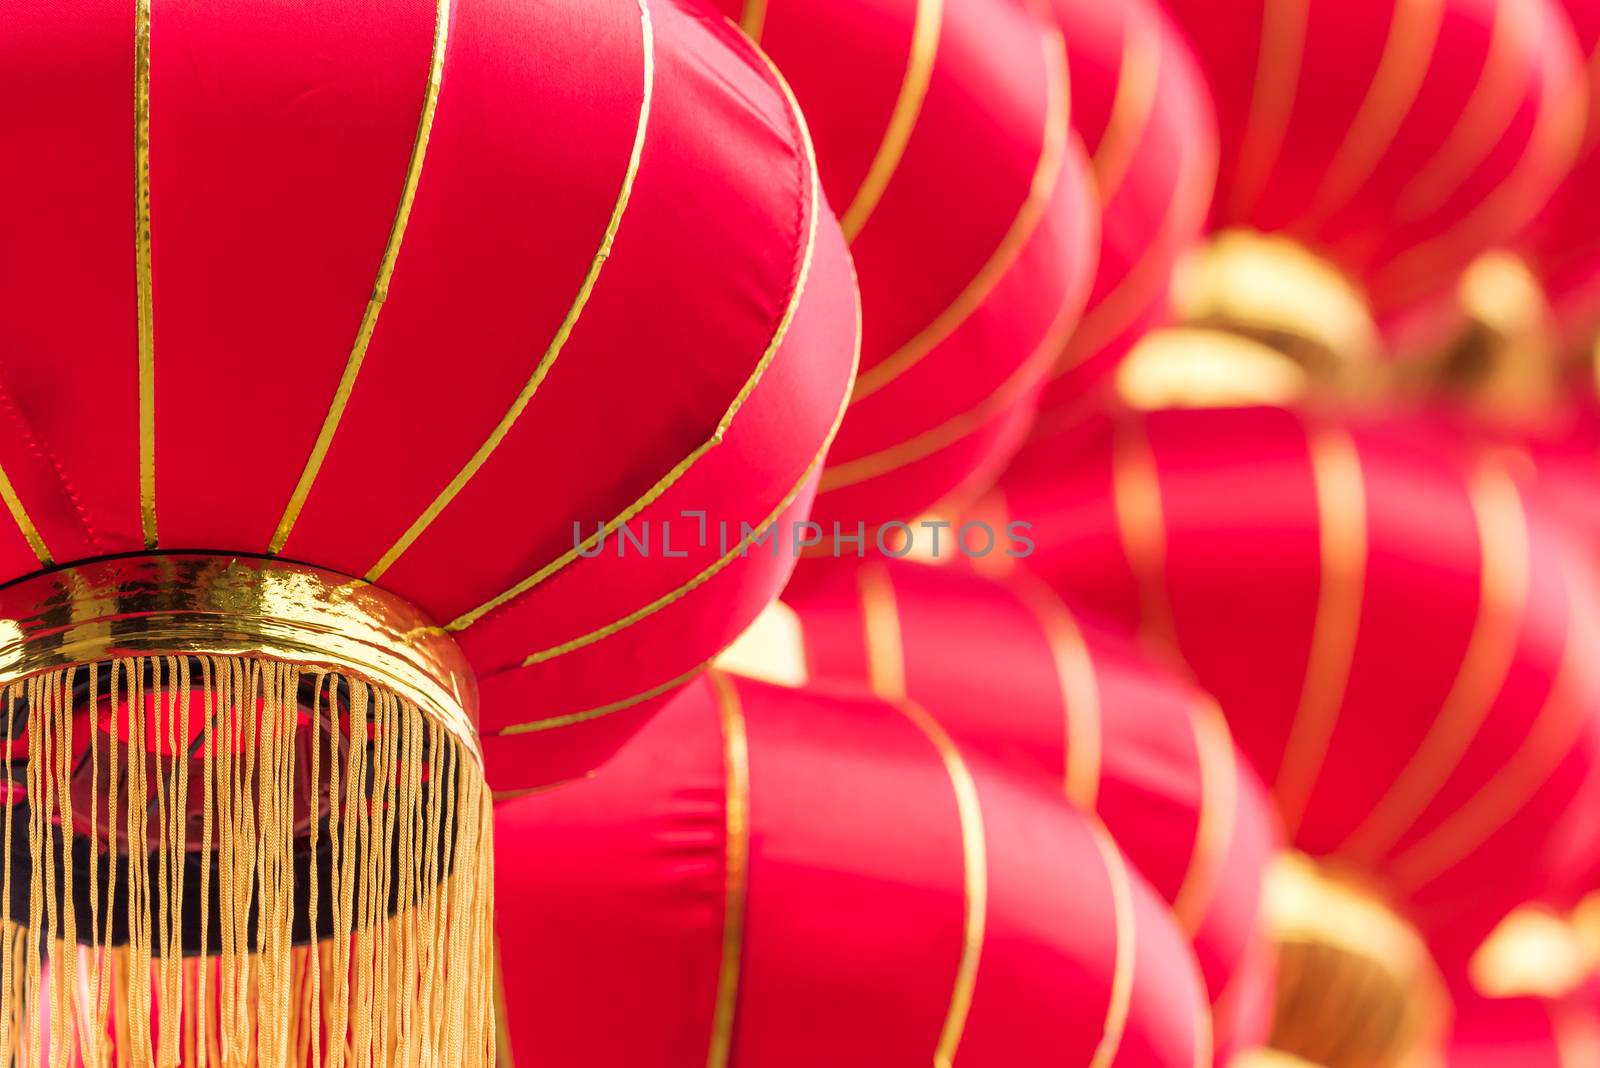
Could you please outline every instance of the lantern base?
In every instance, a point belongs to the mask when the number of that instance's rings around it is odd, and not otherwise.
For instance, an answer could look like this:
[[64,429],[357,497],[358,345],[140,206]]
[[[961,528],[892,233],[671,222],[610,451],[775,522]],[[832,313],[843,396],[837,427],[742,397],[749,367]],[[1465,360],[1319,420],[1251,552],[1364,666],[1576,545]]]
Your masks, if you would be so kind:
[[1449,1004],[1434,962],[1420,935],[1376,894],[1352,881],[1337,877],[1303,854],[1288,854],[1270,868],[1266,889],[1266,908],[1278,952],[1278,991],[1270,1046],[1304,1061],[1327,1068],[1417,1068],[1425,1063],[1443,1031]]
[[492,1062],[492,817],[470,713],[471,682],[452,643],[391,596],[364,584],[278,562],[204,557],[154,557],[92,564],[50,573],[0,590],[0,613],[19,633],[0,635],[0,739],[6,776],[0,890],[9,918],[0,946],[0,1062],[27,1068],[55,1065],[438,1064],[488,1067]]

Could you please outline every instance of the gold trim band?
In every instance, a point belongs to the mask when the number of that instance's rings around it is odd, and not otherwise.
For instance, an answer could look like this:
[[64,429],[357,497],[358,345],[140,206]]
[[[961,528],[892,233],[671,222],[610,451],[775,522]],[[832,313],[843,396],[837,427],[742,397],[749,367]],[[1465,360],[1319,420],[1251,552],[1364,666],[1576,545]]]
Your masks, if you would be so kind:
[[604,537],[608,536],[658,499],[711,450],[721,444],[745,402],[754,391],[785,340],[808,284],[816,246],[819,210],[823,202],[813,143],[803,114],[784,76],[763,52],[762,56],[790,111],[803,151],[803,166],[808,192],[806,233],[791,294],[770,339],[751,374],[732,399],[709,438],[695,448],[631,504],[605,524],[599,531],[523,580],[446,624],[448,631],[467,629],[491,612],[528,592],[572,563]]
[[14,520],[19,530],[42,565],[48,567],[53,564],[52,556],[44,540],[29,516],[4,468],[0,466],[0,496]]
[[949,734],[925,709],[909,700],[891,702],[932,742],[946,770],[955,796],[963,853],[963,925],[962,944],[948,1010],[933,1056],[933,1068],[951,1068],[958,1052],[973,1000],[986,930],[988,890],[987,846],[978,790],[969,768]]
[[721,672],[711,671],[708,675],[715,693],[723,741],[725,770],[725,892],[721,958],[707,1064],[708,1068],[726,1068],[730,1060],[740,985],[748,883],[750,833],[749,816],[750,782],[748,738],[745,716],[735,683]]
[[386,590],[339,574],[269,558],[175,554],[103,559],[28,578],[0,590],[0,688],[53,668],[93,663],[121,656],[174,655],[255,656],[352,675],[388,689],[440,723],[478,759],[476,681],[458,645],[408,603]]
[[398,204],[372,290],[362,316],[355,339],[328,410],[308,458],[270,542],[268,551],[274,555],[282,551],[299,517],[337,431],[361,369],[389,289],[420,180],[442,83],[452,0],[437,0],[436,20],[426,90]]
[[1300,694],[1274,784],[1284,825],[1293,838],[1310,802],[1342,710],[1357,645],[1368,564],[1366,487],[1359,451],[1352,437],[1342,429],[1315,428],[1308,430],[1308,449],[1319,518],[1320,564],[1319,589]]
[[943,21],[943,0],[918,0],[907,67],[888,124],[866,174],[847,208],[840,216],[840,225],[847,242],[853,242],[873,213],[894,175],[916,126],[931,79]]
[[1112,898],[1116,939],[1112,983],[1101,1036],[1089,1068],[1111,1068],[1121,1047],[1131,1009],[1137,952],[1137,937],[1131,881],[1126,861],[1103,822],[1097,817],[1091,817],[1090,824],[1094,843],[1104,865]]
[[890,355],[858,375],[851,403],[856,404],[901,376],[956,331],[981,306],[1019,259],[1047,212],[1063,174],[1069,140],[1070,86],[1064,41],[1059,31],[1052,26],[1041,28],[1041,45],[1044,55],[1047,97],[1040,153],[1029,187],[1011,223],[988,259],[947,308]]
[[650,115],[655,73],[653,28],[647,0],[637,0],[641,23],[643,86],[635,134],[619,191],[601,241],[575,297],[529,380],[477,450],[411,525],[366,573],[367,580],[376,582],[431,525],[482,468],[523,415],[564,348],[585,309],[602,270],[610,256],[639,171]]
[[135,76],[134,99],[136,304],[138,388],[139,470],[142,533],[147,549],[157,545],[154,460],[154,377],[150,170],[150,77],[151,13],[150,0],[135,0]]

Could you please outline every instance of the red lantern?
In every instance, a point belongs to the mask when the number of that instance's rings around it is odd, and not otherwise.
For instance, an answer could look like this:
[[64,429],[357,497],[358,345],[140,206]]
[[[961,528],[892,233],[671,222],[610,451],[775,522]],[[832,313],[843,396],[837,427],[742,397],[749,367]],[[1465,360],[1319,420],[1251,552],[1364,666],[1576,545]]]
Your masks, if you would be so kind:
[[1507,908],[1539,891],[1545,865],[1571,846],[1584,785],[1600,757],[1600,676],[1586,651],[1600,630],[1600,601],[1591,568],[1528,502],[1499,464],[1465,464],[1425,428],[1401,423],[1353,425],[1272,408],[1139,413],[1084,426],[1055,469],[1018,471],[1005,488],[1012,516],[1031,520],[1038,550],[1027,563],[1072,597],[1136,620],[1171,643],[1225,710],[1237,740],[1272,788],[1296,846],[1360,871],[1449,956],[1469,950]]
[[1102,213],[1098,267],[1088,304],[1041,401],[1041,420],[1065,418],[1082,406],[1084,394],[1114,366],[1141,335],[1167,318],[1171,275],[1181,253],[1199,237],[1207,217],[1217,161],[1216,126],[1206,86],[1183,39],[1157,4],[1140,0],[1108,4],[1082,0],[1052,0],[1054,18],[1065,37],[1070,63],[1073,121],[1092,159]]
[[1568,1068],[1600,1062],[1600,1015],[1592,996],[1561,999],[1526,998],[1488,999],[1468,995],[1456,1005],[1456,1025],[1449,1039],[1444,1062],[1450,1068],[1504,1068],[1507,1064],[1524,1068]]
[[[1031,582],[1011,587],[958,568],[873,560],[854,569],[803,565],[784,598],[798,616],[798,651],[813,681],[869,683],[884,698],[908,697],[923,706],[965,748],[1048,784],[1079,808],[1098,813],[1135,866],[1170,905],[1195,947],[1214,1007],[1219,1064],[1237,1046],[1258,1043],[1270,1021],[1272,961],[1260,914],[1261,881],[1278,836],[1260,783],[1238,757],[1214,702],[1155,666],[1124,636],[1076,617],[1050,590]],[[1006,559],[999,546],[985,561]]]
[[1082,147],[1069,136],[1068,64],[1060,33],[1037,16],[1028,0],[824,0],[770,5],[763,0],[719,0],[720,9],[746,26],[793,84],[815,135],[823,187],[839,215],[858,270],[864,309],[861,367],[846,424],[829,455],[814,513],[826,533],[853,535],[865,523],[869,543],[879,523],[912,518],[951,493],[988,484],[1017,444],[1047,373],[1055,364],[1093,283],[1098,211]]
[[1600,65],[1593,60],[1600,43],[1600,5],[1590,0],[1562,0],[1576,32],[1582,55],[1590,58],[1585,67],[1589,108],[1579,156],[1570,174],[1544,207],[1518,245],[1541,277],[1557,317],[1569,338],[1580,344],[1591,344],[1600,328],[1600,210],[1592,193],[1600,176],[1600,106]]
[[846,694],[783,688],[715,673],[689,687],[593,780],[501,806],[497,813],[498,857],[499,947],[510,1048],[549,1065],[760,1066],[827,1064],[1010,1066],[1033,1062],[1184,1068],[1209,1061],[1208,1019],[1194,959],[1164,906],[1122,858],[1102,826],[961,751],[921,709]]
[[[761,528],[804,512],[852,375],[856,326],[848,253],[821,195],[802,118],[779,77],[741,34],[681,0],[188,5],[91,2],[13,10],[0,51],[6,72],[0,318],[5,344],[0,486],[10,532],[0,539],[0,671],[9,763],[7,897],[33,948],[5,965],[37,1007],[40,945],[103,936],[73,984],[74,951],[57,951],[55,1006],[77,1003],[80,1048],[109,1056],[102,979],[115,985],[116,1054],[143,1063],[146,1024],[169,1064],[182,1027],[211,1017],[205,995],[183,993],[219,942],[235,1021],[217,1058],[276,1061],[288,1042],[356,1045],[351,1060],[485,1064],[493,1058],[486,999],[491,896],[485,787],[526,788],[585,773],[619,744],[651,704],[729,641],[786,579],[789,558],[695,541],[681,508]],[[577,551],[574,533],[652,523],[652,558]],[[424,976],[454,1019],[402,1034],[389,1023],[426,1010]],[[390,856],[393,822],[428,830]],[[331,1008],[300,998],[322,966]],[[444,892],[452,904],[420,920],[409,909]]]
[[1222,152],[1214,225],[1220,228],[1243,227],[1292,237],[1333,263],[1361,287],[1383,324],[1445,288],[1476,254],[1516,235],[1565,175],[1579,144],[1587,89],[1571,29],[1555,0],[1446,0],[1437,4],[1399,0],[1298,0],[1292,4],[1258,0],[1168,0],[1170,9],[1193,45],[1216,100]]
[[[106,554],[190,548],[279,556],[370,579],[403,596],[456,637],[480,678],[485,735],[550,725],[662,690],[729,641],[785,578],[784,556],[719,551],[715,523],[762,525],[802,511],[851,366],[854,327],[848,259],[815,185],[801,118],[777,77],[735,31],[666,2],[584,4],[578,34],[566,6],[507,14],[481,3],[411,4],[402,12],[154,12],[148,69],[133,66],[133,13],[118,4],[36,15],[13,27],[9,202],[27,207],[10,230],[1,309],[12,341],[7,385],[19,427],[0,453],[21,530],[5,542],[5,574]],[[587,771],[641,718],[624,714],[488,747],[497,787],[532,786]],[[637,536],[654,520],[654,551],[617,558],[615,532],[593,560],[575,552],[575,535],[627,518]],[[148,139],[134,158],[127,95],[148,81]],[[704,545],[680,508],[705,510],[713,532]],[[83,45],[69,56],[50,42],[68,31]],[[61,64],[70,64],[77,92],[58,93]],[[150,231],[125,232],[137,206]]]

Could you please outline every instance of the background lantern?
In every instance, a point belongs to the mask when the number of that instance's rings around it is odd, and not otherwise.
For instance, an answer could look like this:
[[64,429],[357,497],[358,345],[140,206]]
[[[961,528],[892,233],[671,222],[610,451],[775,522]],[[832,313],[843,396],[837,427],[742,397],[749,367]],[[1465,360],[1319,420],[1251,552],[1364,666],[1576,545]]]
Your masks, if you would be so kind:
[[1447,959],[1467,953],[1508,908],[1540,891],[1543,863],[1570,849],[1600,742],[1595,714],[1600,688],[1587,649],[1599,620],[1591,566],[1531,504],[1497,462],[1468,462],[1421,424],[1347,423],[1272,408],[1134,413],[1081,427],[1070,465],[1005,486],[1011,514],[1030,518],[1038,551],[1027,564],[1074,598],[1135,620],[1170,643],[1220,703],[1240,744],[1271,788],[1296,846],[1355,869],[1428,934]]
[[1443,1060],[1449,1068],[1498,1068],[1510,1064],[1532,1068],[1572,1068],[1600,1060],[1600,1016],[1591,991],[1588,996],[1563,999],[1522,998],[1486,999],[1467,996],[1458,1002],[1455,1027],[1450,1035]]
[[[0,239],[0,331],[6,339],[0,491],[10,517],[0,543],[0,670],[11,760],[9,902],[33,940],[5,973],[28,987],[24,1018],[47,997],[80,1010],[127,959],[111,1021],[68,1011],[80,1048],[109,1055],[108,1026],[169,1064],[182,1027],[211,1016],[181,956],[220,941],[237,1022],[215,1057],[273,1059],[290,1033],[394,1060],[483,1063],[493,1051],[486,1002],[490,858],[485,787],[531,787],[585,773],[619,744],[649,706],[734,636],[787,577],[788,555],[729,553],[713,524],[766,526],[804,511],[852,375],[857,325],[848,254],[819,190],[803,120],[779,77],[737,31],[676,0],[501,5],[490,0],[215,8],[98,2],[14,11],[4,40],[6,160],[0,191],[17,208]],[[573,526],[656,524],[650,561],[576,551]],[[95,852],[134,855],[116,886],[94,885]],[[75,983],[72,942],[91,935],[94,987]],[[714,534],[697,542],[678,511],[700,510]],[[50,995],[36,968],[41,945],[53,946]],[[332,1016],[311,998],[322,962]]]
[[1393,340],[1403,343],[1421,304],[1443,293],[1474,255],[1513,237],[1563,179],[1581,139],[1586,87],[1572,31],[1555,0],[1447,0],[1443,3],[1313,0],[1298,5],[1257,0],[1174,0],[1168,7],[1193,46],[1216,100],[1222,158],[1213,223],[1217,229],[1243,228],[1292,238],[1353,281]]
[[1028,0],[884,0],[770,4],[762,0],[719,0],[720,9],[747,28],[793,84],[815,136],[823,188],[838,213],[859,274],[864,310],[861,367],[844,427],[828,458],[814,512],[827,534],[836,521],[846,533],[911,518],[952,493],[989,482],[1019,442],[1043,381],[1060,354],[1093,283],[1098,213],[1087,158],[1069,131],[1068,63],[1060,34]]
[[1600,109],[1594,105],[1600,98],[1600,65],[1593,61],[1600,43],[1600,5],[1588,0],[1562,0],[1575,31],[1582,56],[1588,59],[1584,67],[1588,106],[1579,155],[1566,179],[1543,206],[1529,228],[1514,242],[1541,279],[1567,343],[1580,346],[1591,345],[1600,329],[1600,209],[1596,208],[1592,192],[1600,172]]
[[790,689],[714,673],[687,689],[593,780],[500,806],[496,816],[502,908],[498,936],[511,1050],[535,1049],[551,1065],[777,1065],[827,1063],[1011,1065],[1044,1057],[1061,1063],[1189,1067],[1209,1060],[1208,1020],[1195,962],[1164,906],[1125,862],[1100,825],[961,752],[921,710],[842,692]]
[[1040,422],[1050,423],[1082,411],[1086,394],[1148,329],[1162,324],[1168,316],[1171,277],[1181,254],[1199,238],[1208,215],[1217,162],[1216,126],[1206,86],[1187,45],[1158,4],[1138,0],[1104,5],[1083,0],[1052,0],[1052,15],[1064,35],[1069,56],[1073,127],[1081,135],[1092,161],[1101,208],[1100,245],[1094,285],[1081,321],[1067,345],[1040,402]]
[[[1040,583],[1006,584],[957,568],[881,559],[850,568],[807,562],[784,597],[721,662],[734,671],[764,671],[795,663],[814,683],[863,683],[888,700],[909,698],[925,708],[963,747],[1026,779],[1037,779],[1075,806],[1098,814],[1130,860],[1167,902],[1195,948],[1213,1005],[1217,1062],[1265,1037],[1271,1014],[1272,961],[1261,914],[1261,883],[1279,835],[1261,785],[1236,752],[1214,702],[1157,665],[1122,634],[1078,616]],[[1006,559],[1000,549],[976,562]],[[782,627],[782,616],[792,613],[794,626]]]

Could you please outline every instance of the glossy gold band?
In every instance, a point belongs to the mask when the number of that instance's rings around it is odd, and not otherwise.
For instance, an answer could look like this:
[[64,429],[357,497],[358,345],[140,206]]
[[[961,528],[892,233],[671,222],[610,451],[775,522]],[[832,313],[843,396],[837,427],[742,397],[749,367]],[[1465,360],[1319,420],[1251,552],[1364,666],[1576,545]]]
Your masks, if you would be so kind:
[[1278,1001],[1269,1045],[1309,1063],[1334,1068],[1418,1068],[1438,1042],[1448,1015],[1448,1001],[1439,973],[1420,934],[1372,890],[1330,872],[1303,854],[1286,854],[1271,867],[1266,886],[1266,909],[1279,954]]
[[1219,232],[1182,267],[1176,280],[1174,296],[1180,320],[1189,325],[1217,329],[1253,338],[1291,357],[1320,377],[1375,359],[1381,346],[1365,295],[1342,271],[1294,240],[1280,236],[1238,229]]
[[0,688],[49,669],[100,662],[120,655],[188,655],[255,656],[347,674],[387,689],[448,729],[469,753],[478,758],[476,681],[457,643],[402,598],[364,581],[280,559],[215,555],[157,554],[103,559],[36,575],[0,589]]

